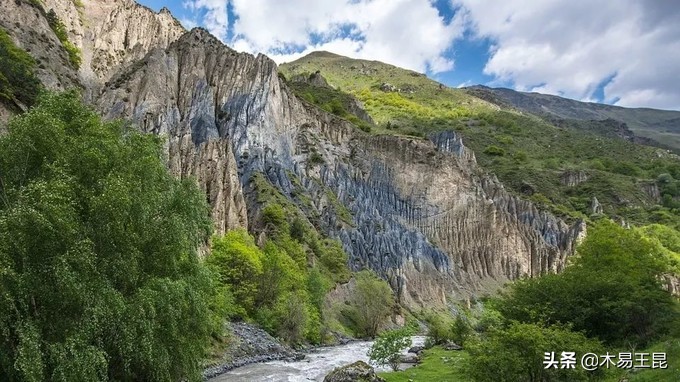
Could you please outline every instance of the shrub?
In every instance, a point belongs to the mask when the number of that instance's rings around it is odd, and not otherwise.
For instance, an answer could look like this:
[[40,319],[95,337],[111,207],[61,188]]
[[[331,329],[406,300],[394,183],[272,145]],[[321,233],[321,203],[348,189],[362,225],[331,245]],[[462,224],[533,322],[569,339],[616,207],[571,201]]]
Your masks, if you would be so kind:
[[494,145],[491,145],[486,147],[486,148],[483,152],[488,155],[495,156],[502,156],[506,153],[504,149]]
[[385,365],[389,365],[393,371],[397,371],[398,369],[401,357],[401,351],[411,345],[411,332],[405,328],[400,329],[389,330],[381,334],[376,340],[369,350],[368,355],[371,362],[380,366]]
[[355,326],[356,334],[360,337],[375,337],[381,325],[391,312],[394,304],[394,299],[392,291],[387,283],[379,278],[372,272],[368,270],[362,270],[355,275],[356,282],[355,287],[350,298],[350,308],[345,313]]

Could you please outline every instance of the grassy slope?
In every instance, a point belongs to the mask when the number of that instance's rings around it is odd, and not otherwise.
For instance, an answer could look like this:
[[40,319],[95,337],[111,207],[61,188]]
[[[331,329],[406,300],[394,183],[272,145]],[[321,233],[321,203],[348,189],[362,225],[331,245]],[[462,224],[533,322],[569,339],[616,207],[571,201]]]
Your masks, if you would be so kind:
[[[655,222],[680,226],[678,214],[660,206],[641,189],[644,183],[654,183],[658,175],[675,169],[680,174],[680,160],[660,149],[633,144],[621,139],[604,137],[595,133],[572,127],[558,128],[533,115],[499,108],[469,94],[463,90],[444,87],[421,74],[378,62],[357,60],[322,52],[318,52],[281,66],[281,72],[289,78],[295,74],[312,73],[318,70],[339,93],[349,93],[363,102],[367,111],[378,125],[372,128],[374,134],[402,134],[422,137],[434,131],[452,129],[462,132],[467,146],[473,149],[480,164],[498,176],[512,191],[520,194],[529,186],[535,193],[528,197],[565,217],[583,217],[589,214],[590,199],[594,196],[603,204],[606,214],[624,217],[628,221],[639,224]],[[576,187],[566,187],[560,183],[560,175],[567,170],[583,170],[590,176],[589,180]],[[380,88],[385,82],[401,90],[397,92],[384,91]]]

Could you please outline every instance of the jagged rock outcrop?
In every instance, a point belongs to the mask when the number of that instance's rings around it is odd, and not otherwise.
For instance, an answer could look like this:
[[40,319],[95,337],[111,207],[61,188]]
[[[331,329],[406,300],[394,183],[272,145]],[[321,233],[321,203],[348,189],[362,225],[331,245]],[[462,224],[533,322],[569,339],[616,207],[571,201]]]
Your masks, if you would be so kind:
[[640,185],[642,189],[650,198],[656,202],[659,202],[661,199],[661,193],[657,183],[655,182],[645,182],[640,184]]
[[560,178],[560,182],[564,185],[570,187],[574,187],[588,180],[589,178],[588,174],[583,171],[576,171],[568,170],[561,174]]
[[590,211],[591,215],[599,215],[603,214],[603,208],[602,206],[596,197],[592,197],[590,207]]
[[[110,117],[127,117],[138,123],[143,131],[167,136],[171,164],[201,178],[204,158],[225,156],[219,175],[220,181],[207,174],[202,183],[209,179],[211,192],[216,187],[225,191],[211,201],[214,216],[228,216],[219,211],[233,211],[231,223],[219,223],[224,230],[245,221],[241,201],[245,198],[250,222],[255,222],[260,210],[250,184],[253,174],[260,173],[283,195],[302,209],[314,209],[320,230],[342,241],[353,269],[371,268],[389,281],[404,303],[412,306],[442,304],[452,295],[466,295],[489,289],[508,279],[560,270],[584,230],[583,223],[570,226],[528,202],[510,195],[496,179],[484,175],[477,166],[473,155],[454,132],[441,132],[427,140],[388,136],[371,136],[360,131],[347,122],[295,98],[278,76],[276,65],[266,57],[238,53],[224,46],[204,30],[195,29],[164,49],[154,49],[138,63],[127,68],[112,79],[97,101],[98,107]],[[303,206],[292,194],[303,192],[311,204]],[[350,222],[342,217],[339,208],[351,213]],[[324,160],[310,161],[312,151]],[[191,141],[197,148],[195,152],[187,149]],[[215,147],[225,148],[219,154]]]

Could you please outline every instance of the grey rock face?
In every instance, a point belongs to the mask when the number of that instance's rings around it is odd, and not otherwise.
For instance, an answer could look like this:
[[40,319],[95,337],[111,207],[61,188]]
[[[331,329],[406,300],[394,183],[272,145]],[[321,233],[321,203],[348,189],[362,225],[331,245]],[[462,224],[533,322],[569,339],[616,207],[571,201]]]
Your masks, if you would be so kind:
[[583,171],[565,171],[560,177],[560,182],[564,185],[570,187],[574,187],[581,183],[587,181],[590,177]]
[[[276,66],[268,57],[235,53],[203,30],[195,29],[164,49],[154,49],[141,61],[116,74],[97,101],[99,109],[110,117],[125,117],[134,120],[144,131],[167,136],[170,165],[177,174],[197,176],[208,193],[219,232],[249,222],[255,231],[259,207],[249,185],[252,174],[261,173],[282,194],[305,211],[312,209],[323,232],[342,241],[353,269],[370,268],[389,281],[403,303],[414,306],[443,304],[452,296],[460,297],[493,288],[506,280],[561,270],[579,237],[585,232],[582,222],[571,227],[528,202],[509,195],[495,178],[484,175],[476,165],[474,155],[454,132],[441,132],[427,140],[388,136],[368,136],[345,121],[297,100],[278,78]],[[292,194],[305,193],[311,205],[304,206]],[[312,151],[323,157],[323,163],[309,161]],[[351,221],[342,218],[339,208],[349,212]]]
[[82,64],[79,72],[80,82],[86,86],[88,99],[92,99],[98,94],[100,87],[122,68],[141,59],[151,50],[157,47],[164,48],[187,32],[165,7],[158,13],[131,0],[80,0],[81,7],[69,0],[43,0],[46,9],[53,9],[66,26],[70,41],[82,51]]

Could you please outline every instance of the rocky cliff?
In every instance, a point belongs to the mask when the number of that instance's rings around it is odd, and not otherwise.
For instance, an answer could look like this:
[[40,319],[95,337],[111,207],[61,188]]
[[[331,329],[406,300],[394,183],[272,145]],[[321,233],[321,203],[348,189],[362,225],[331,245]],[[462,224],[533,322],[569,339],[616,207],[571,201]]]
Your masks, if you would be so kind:
[[496,179],[485,174],[477,165],[473,154],[453,131],[440,132],[424,139],[366,134],[348,122],[295,97],[278,75],[276,63],[262,55],[254,56],[233,51],[201,28],[186,33],[166,10],[157,14],[128,0],[109,1],[87,0],[80,9],[73,2],[51,0],[44,3],[69,22],[69,35],[83,51],[83,63],[76,77],[95,106],[109,118],[127,118],[143,131],[164,136],[169,167],[180,177],[196,176],[211,206],[217,233],[243,225],[258,233],[260,208],[253,179],[262,176],[278,194],[297,207],[322,233],[341,240],[353,270],[369,267],[388,280],[404,304],[411,306],[440,305],[452,298],[461,298],[491,290],[504,281],[561,269],[586,227],[580,222],[570,226],[526,201],[510,195]]
[[[155,49],[140,62],[115,75],[96,102],[101,111],[109,116],[130,118],[145,131],[167,136],[171,166],[184,169],[200,166],[206,157],[196,153],[209,151],[208,157],[223,160],[214,166],[229,183],[219,198],[208,197],[212,204],[219,227],[223,230],[245,222],[240,212],[247,208],[252,230],[257,230],[258,203],[248,195],[254,191],[250,184],[254,174],[260,173],[283,195],[309,216],[318,216],[316,223],[325,233],[342,241],[353,269],[369,267],[388,279],[403,301],[408,305],[441,304],[451,295],[465,295],[484,290],[508,279],[560,270],[574,243],[584,230],[581,224],[571,227],[527,202],[509,195],[498,181],[483,174],[476,165],[474,156],[452,131],[431,136],[429,140],[364,134],[347,122],[294,97],[279,77],[275,63],[266,57],[238,53],[226,47],[204,30],[195,29],[164,49]],[[309,204],[295,196],[301,193],[308,196]],[[212,152],[211,147],[224,147],[223,153]]]

